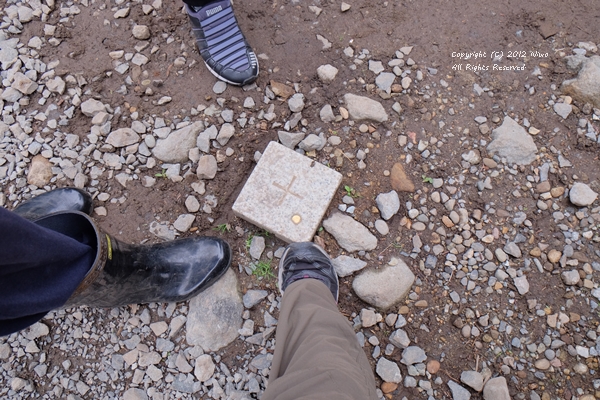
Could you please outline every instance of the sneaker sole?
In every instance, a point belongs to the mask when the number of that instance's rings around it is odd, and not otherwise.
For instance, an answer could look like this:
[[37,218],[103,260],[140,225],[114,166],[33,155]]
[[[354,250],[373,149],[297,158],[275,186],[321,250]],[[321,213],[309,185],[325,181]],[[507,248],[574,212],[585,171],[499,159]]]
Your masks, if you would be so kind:
[[237,86],[244,86],[253,82],[258,78],[258,75],[260,71],[260,68],[257,64],[257,76],[253,78],[252,79],[252,80],[241,83],[231,81],[225,78],[218,74],[205,62],[204,63],[207,68],[214,76],[220,80],[232,85]]
[[[283,261],[290,250],[289,246],[282,256],[278,265],[278,287],[282,296],[284,295],[284,290],[282,289],[283,279],[283,271],[284,267],[283,265]],[[338,288],[338,292],[335,301],[338,302],[339,294],[339,279],[334,269],[334,274]],[[319,245],[313,244],[317,249],[330,260],[329,256]]]

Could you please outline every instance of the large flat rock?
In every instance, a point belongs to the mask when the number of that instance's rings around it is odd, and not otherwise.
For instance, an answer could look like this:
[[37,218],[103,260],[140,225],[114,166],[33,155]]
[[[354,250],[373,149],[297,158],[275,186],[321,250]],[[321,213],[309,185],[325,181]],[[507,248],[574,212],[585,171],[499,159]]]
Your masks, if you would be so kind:
[[209,288],[190,300],[186,326],[186,340],[189,345],[200,345],[204,351],[216,351],[234,341],[238,336],[238,331],[242,325],[242,314],[244,309],[241,296],[238,290],[237,278],[233,270],[229,269],[224,276]]
[[279,238],[289,243],[296,242],[311,241],[342,179],[341,174],[276,142],[270,142],[233,205],[233,211],[238,216],[274,234]]

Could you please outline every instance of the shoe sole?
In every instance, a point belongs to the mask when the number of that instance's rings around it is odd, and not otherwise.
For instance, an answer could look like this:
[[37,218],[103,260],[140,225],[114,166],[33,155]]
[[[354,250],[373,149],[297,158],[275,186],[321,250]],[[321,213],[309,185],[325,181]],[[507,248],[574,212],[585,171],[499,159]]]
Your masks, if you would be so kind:
[[260,71],[260,68],[257,64],[257,76],[252,78],[253,79],[240,83],[234,82],[227,79],[217,73],[203,60],[207,68],[214,76],[220,80],[232,85],[237,86],[244,86],[253,82],[258,78],[258,75]]
[[[278,287],[282,296],[284,295],[284,290],[282,289],[283,279],[283,271],[284,267],[283,265],[283,261],[287,255],[290,250],[289,246],[282,256],[278,265]],[[338,288],[337,295],[335,299],[336,303],[338,302],[339,294],[339,279],[334,269],[334,274]],[[331,261],[329,256],[319,245],[313,244],[317,249]]]

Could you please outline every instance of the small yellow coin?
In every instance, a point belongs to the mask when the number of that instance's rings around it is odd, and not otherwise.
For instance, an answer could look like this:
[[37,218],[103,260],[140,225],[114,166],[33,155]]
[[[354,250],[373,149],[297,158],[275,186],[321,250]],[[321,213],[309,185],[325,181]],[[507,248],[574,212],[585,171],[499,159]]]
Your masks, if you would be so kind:
[[294,215],[292,218],[292,222],[295,224],[299,224],[301,221],[301,217],[298,215]]

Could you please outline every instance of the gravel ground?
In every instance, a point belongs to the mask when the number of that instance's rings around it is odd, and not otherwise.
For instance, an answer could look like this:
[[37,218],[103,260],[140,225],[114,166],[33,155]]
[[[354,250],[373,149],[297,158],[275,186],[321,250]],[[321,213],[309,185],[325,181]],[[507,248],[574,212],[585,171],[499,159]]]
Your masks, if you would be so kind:
[[[113,398],[136,399],[206,398],[241,399],[259,398],[267,385],[280,299],[272,274],[286,244],[233,215],[230,207],[268,142],[274,140],[342,173],[344,179],[315,238],[331,254],[341,282],[340,309],[349,319],[372,364],[382,398],[599,399],[600,311],[600,161],[600,61],[595,35],[571,41],[568,28],[542,23],[508,25],[503,54],[457,47],[438,59],[431,55],[435,44],[413,46],[413,41],[389,44],[387,33],[370,31],[356,40],[371,46],[359,46],[329,30],[336,20],[343,26],[360,14],[365,27],[375,23],[364,4],[285,4],[272,12],[279,19],[283,8],[296,10],[305,20],[288,16],[287,23],[311,33],[311,41],[290,58],[308,59],[301,73],[292,62],[275,65],[276,50],[258,50],[263,71],[256,84],[237,89],[211,79],[199,60],[177,2],[43,2],[32,0],[4,4],[0,32],[1,87],[0,92],[0,205],[10,209],[23,200],[56,187],[77,186],[94,195],[94,217],[102,228],[128,242],[143,243],[201,234],[221,235],[231,243],[235,253],[232,271],[215,287],[187,303],[136,305],[112,309],[81,308],[54,311],[26,331],[0,338],[0,398]],[[249,12],[241,19],[257,39],[256,25],[271,18]],[[283,46],[297,44],[278,24],[271,42]],[[387,2],[375,9],[384,14]]]

